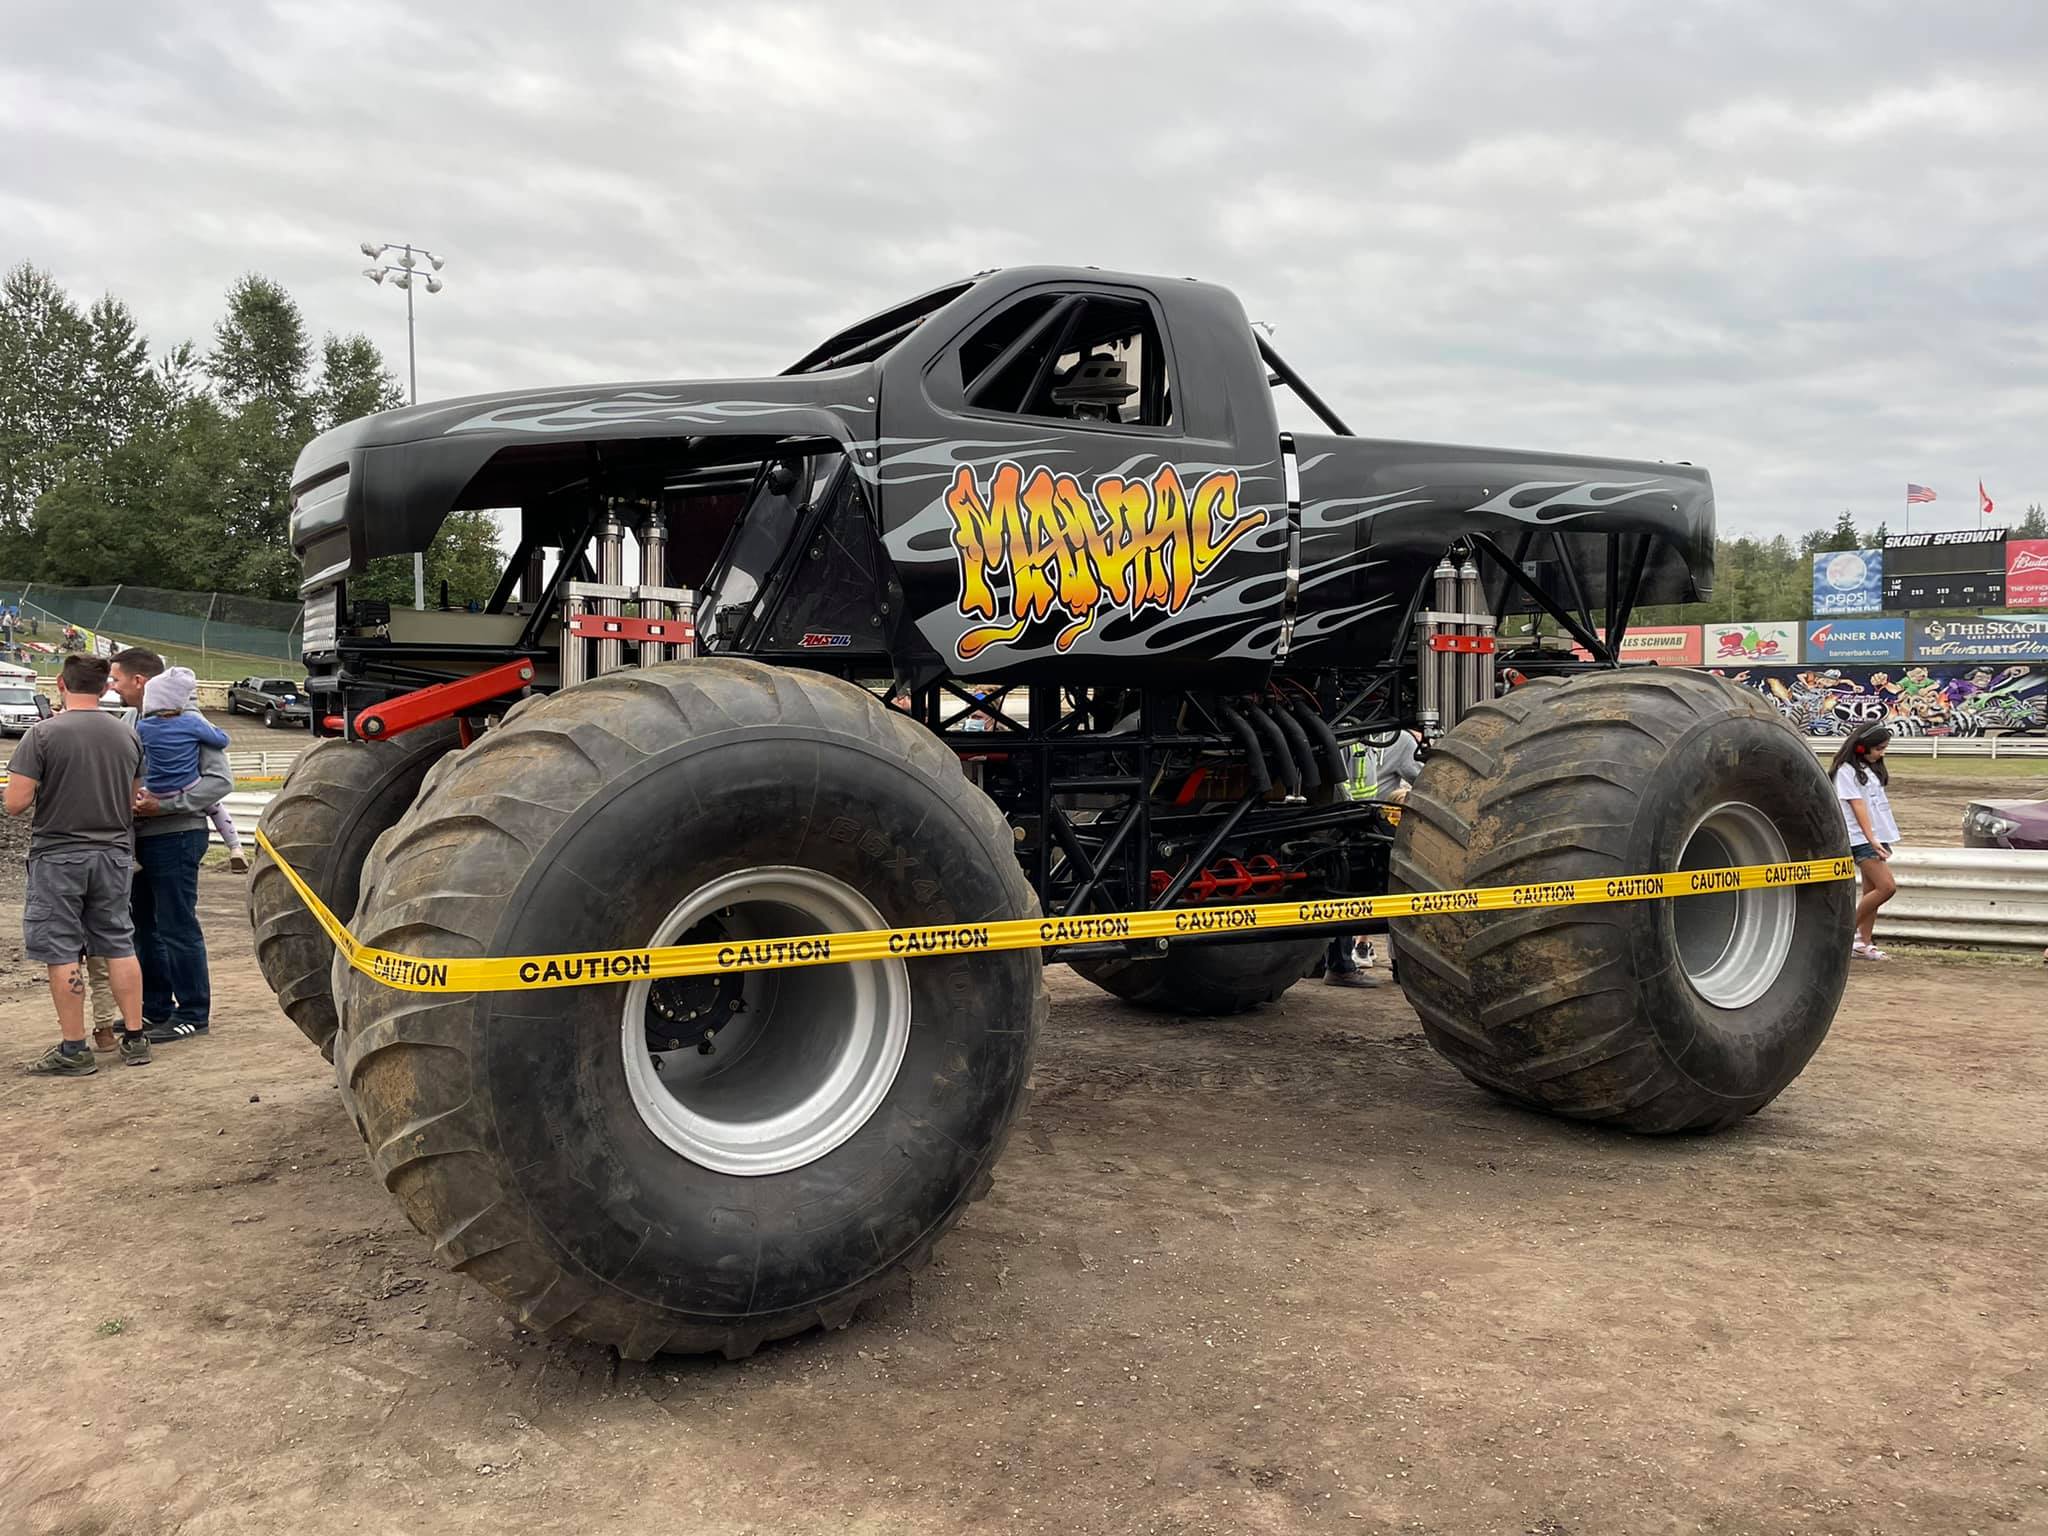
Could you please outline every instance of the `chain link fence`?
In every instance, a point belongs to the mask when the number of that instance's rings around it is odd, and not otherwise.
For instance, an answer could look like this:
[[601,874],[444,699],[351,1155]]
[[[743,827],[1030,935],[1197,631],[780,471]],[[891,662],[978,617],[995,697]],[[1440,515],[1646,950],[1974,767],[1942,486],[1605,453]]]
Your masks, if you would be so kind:
[[292,673],[299,667],[302,610],[295,604],[228,593],[188,592],[131,585],[68,587],[0,578],[0,604],[16,615],[10,659],[52,671],[68,648],[104,654],[136,643],[161,652],[169,663],[191,667],[201,679],[226,679],[254,672]]

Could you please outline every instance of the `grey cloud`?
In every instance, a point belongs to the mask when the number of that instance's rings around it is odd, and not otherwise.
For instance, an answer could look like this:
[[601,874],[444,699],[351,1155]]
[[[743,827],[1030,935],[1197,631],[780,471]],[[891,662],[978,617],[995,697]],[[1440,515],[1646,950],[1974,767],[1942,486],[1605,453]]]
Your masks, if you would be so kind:
[[205,334],[229,279],[257,267],[291,286],[316,327],[365,330],[402,359],[402,304],[358,278],[357,240],[413,237],[449,255],[448,291],[420,303],[422,390],[430,396],[576,381],[772,371],[837,324],[908,293],[985,266],[1056,260],[1228,281],[1360,431],[1693,459],[1713,468],[1728,526],[1767,533],[1828,520],[1842,504],[1898,522],[1905,479],[1937,485],[1948,520],[1968,521],[1978,474],[2010,509],[2048,496],[2037,440],[2048,391],[2043,371],[2048,25],[2031,5],[1817,0],[1808,6],[1579,0],[1508,3],[1082,6],[610,4],[156,6],[122,3],[29,6],[0,61],[0,180],[0,260],[38,260],[77,290],[128,296],[158,343]]

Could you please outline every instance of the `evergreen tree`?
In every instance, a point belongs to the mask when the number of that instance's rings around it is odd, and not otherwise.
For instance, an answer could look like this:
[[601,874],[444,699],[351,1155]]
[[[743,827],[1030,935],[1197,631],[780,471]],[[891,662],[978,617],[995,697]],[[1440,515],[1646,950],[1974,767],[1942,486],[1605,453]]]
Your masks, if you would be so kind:
[[303,319],[296,304],[279,284],[253,273],[239,280],[227,293],[228,312],[217,325],[207,366],[224,402],[233,409],[260,402],[268,406],[275,421],[285,431],[301,426],[310,418],[310,403],[305,386],[311,354]]
[[2021,522],[2011,530],[2009,537],[2027,539],[2048,538],[2048,517],[2039,503],[2030,503]]
[[314,396],[314,415],[320,431],[403,403],[404,396],[396,380],[385,367],[380,351],[364,336],[358,333],[340,337],[330,334],[323,341],[321,377]]
[[78,434],[86,386],[86,362],[91,334],[89,322],[50,274],[23,262],[0,279],[0,559],[10,571],[19,571],[24,558],[33,558],[29,527],[37,499],[60,479],[79,450]]

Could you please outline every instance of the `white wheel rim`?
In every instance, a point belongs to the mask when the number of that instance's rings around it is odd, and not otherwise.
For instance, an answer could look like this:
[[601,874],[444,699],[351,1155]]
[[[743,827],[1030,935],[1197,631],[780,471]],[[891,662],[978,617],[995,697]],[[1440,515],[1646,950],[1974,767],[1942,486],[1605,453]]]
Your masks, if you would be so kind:
[[[1731,1010],[1747,1006],[1768,991],[1781,973],[1790,950],[1795,914],[1793,890],[1785,886],[1684,897],[1669,903],[1675,942],[1687,982],[1702,999],[1717,1007]],[[1773,822],[1753,805],[1729,801],[1706,812],[1687,835],[1677,864],[1680,871],[1785,862],[1789,857],[1784,839]]]
[[[887,1097],[908,1046],[911,997],[904,962],[890,960],[737,973],[670,983],[638,981],[627,990],[622,1013],[622,1055],[633,1104],[647,1128],[680,1156],[715,1172],[762,1177],[799,1168],[830,1153],[860,1131]],[[887,927],[880,913],[859,893],[830,875],[786,865],[737,870],[701,888],[676,906],[646,941],[651,945],[672,944],[707,920],[715,920],[735,942]],[[717,1021],[709,1054],[699,1049],[703,1017]],[[686,1018],[677,1010],[702,1003],[701,1018]],[[650,1040],[650,1019],[665,1048],[657,1050]],[[745,1007],[727,1012],[735,995]]]

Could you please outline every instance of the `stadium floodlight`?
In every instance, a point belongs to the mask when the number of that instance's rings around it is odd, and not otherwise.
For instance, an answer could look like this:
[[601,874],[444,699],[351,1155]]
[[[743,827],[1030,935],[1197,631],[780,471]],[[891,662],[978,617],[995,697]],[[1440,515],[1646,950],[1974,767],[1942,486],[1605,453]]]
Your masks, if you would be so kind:
[[[389,279],[392,286],[405,291],[407,302],[408,395],[410,403],[417,406],[416,330],[412,292],[416,274],[428,293],[440,293],[445,285],[441,279],[417,270],[422,257],[436,273],[445,265],[444,259],[410,243],[385,243],[381,245],[366,241],[359,245],[360,251],[374,262],[396,252],[396,263],[388,261],[363,269],[363,275],[381,287]],[[424,609],[424,555],[416,551],[414,555],[415,609]]]

